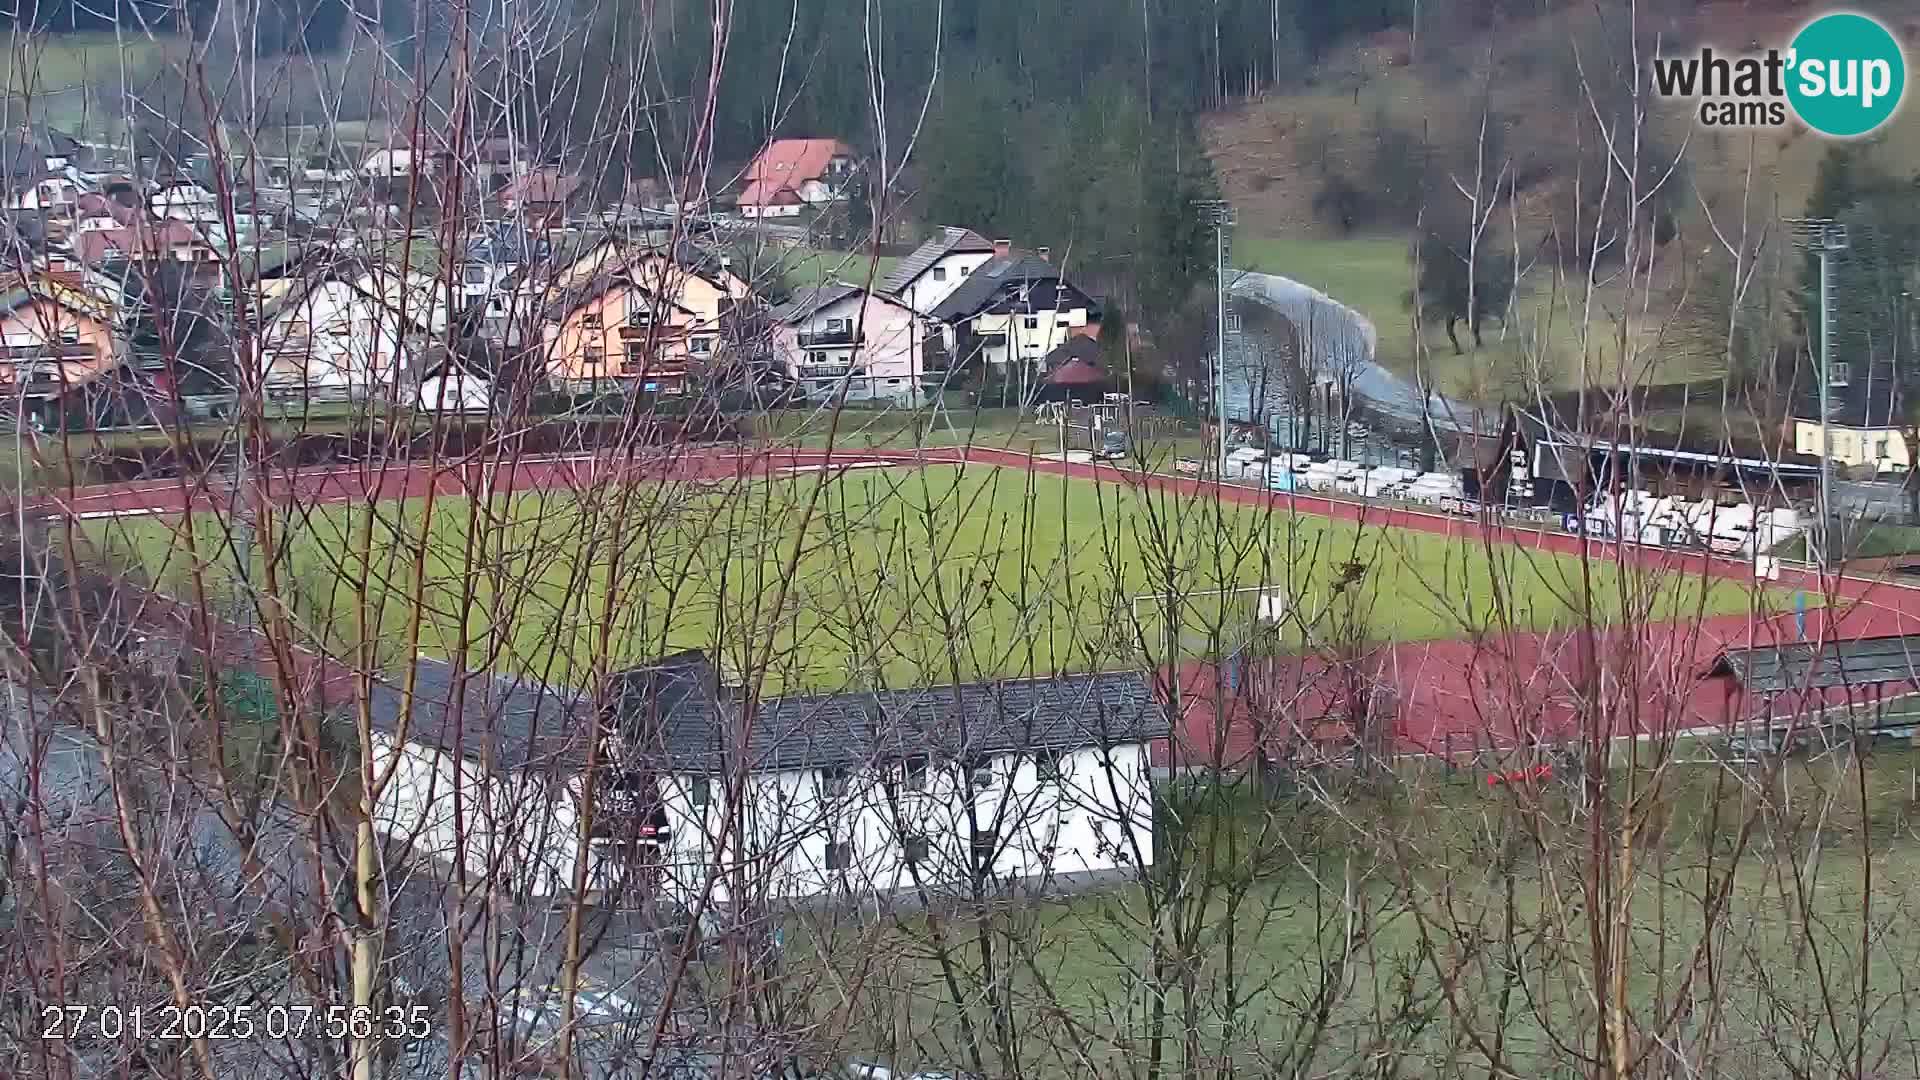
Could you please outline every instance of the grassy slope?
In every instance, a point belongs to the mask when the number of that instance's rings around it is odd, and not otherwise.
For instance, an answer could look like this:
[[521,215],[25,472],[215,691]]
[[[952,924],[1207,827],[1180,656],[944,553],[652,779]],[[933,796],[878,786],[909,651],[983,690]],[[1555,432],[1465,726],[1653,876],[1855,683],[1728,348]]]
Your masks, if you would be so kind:
[[[1238,858],[1259,869],[1231,909],[1232,886],[1218,885],[1201,940],[1201,993],[1212,1008],[1224,998],[1224,959],[1231,955],[1246,1000],[1247,1037],[1284,1045],[1310,1013],[1322,962],[1348,929],[1337,893],[1348,869],[1361,884],[1356,893],[1370,913],[1352,982],[1331,1013],[1323,1075],[1347,1075],[1345,1054],[1363,1055],[1380,1034],[1369,1025],[1376,991],[1394,995],[1410,975],[1424,993],[1440,990],[1412,909],[1479,943],[1500,940],[1505,901],[1486,834],[1515,826],[1507,797],[1470,769],[1448,778],[1436,766],[1415,775],[1383,826],[1412,867],[1413,895],[1395,892],[1403,878],[1392,864],[1369,871],[1370,839],[1345,840],[1335,817],[1354,817],[1356,831],[1380,820],[1367,797],[1341,798],[1341,816],[1314,800],[1241,801],[1232,808],[1243,836]],[[1147,907],[1137,886],[1026,907],[994,927],[1023,946],[1008,987],[1037,1072],[1082,1076],[1061,1048],[1088,1044],[1100,1056],[1145,1030],[1138,1012]],[[1874,837],[1873,885],[1876,909],[1920,885],[1920,861],[1910,839],[1912,751],[1881,750],[1857,773],[1844,755],[1788,764],[1779,781],[1794,802],[1823,806],[1828,841],[1816,859],[1820,881],[1808,889],[1807,909],[1816,923],[1858,924],[1862,901],[1861,836]],[[1660,857],[1644,857],[1635,877],[1634,971],[1637,1003],[1675,992],[1673,969],[1655,975],[1664,944],[1669,965],[1702,940],[1700,896],[1726,873],[1728,837],[1753,804],[1742,800],[1743,777],[1711,766],[1693,766],[1666,774]],[[1503,1032],[1518,1076],[1563,1076],[1564,1052],[1542,1036],[1541,1012],[1563,1024],[1568,997],[1583,999],[1578,982],[1587,957],[1581,876],[1559,861],[1550,875],[1528,856],[1520,860],[1514,897],[1522,970],[1534,996],[1516,1002]],[[1818,1014],[1821,982],[1805,952],[1791,879],[1764,853],[1750,853],[1735,873],[1718,939],[1720,985],[1745,988],[1767,977],[1784,1000]],[[881,990],[921,1003],[907,1022],[919,1045],[953,1045],[958,1026],[922,917],[880,927],[798,925],[788,960],[798,974],[829,967],[846,976],[859,970]],[[1902,973],[1920,960],[1920,936],[1903,910],[1877,913],[1887,931],[1874,937],[1870,985],[1875,996],[1901,993]],[[1443,971],[1461,963],[1460,1011],[1498,1000],[1505,952],[1469,961],[1441,946]],[[1474,1075],[1473,1068],[1443,1069],[1450,1032],[1444,1023],[1412,1038],[1417,1057],[1434,1067],[1411,1075]],[[1905,1037],[1898,1007],[1863,1016],[1874,1040]],[[1841,982],[1860,978],[1857,952],[1841,947],[1825,960]],[[1548,826],[1570,863],[1579,841]],[[945,928],[972,949],[972,926],[955,921]],[[1555,955],[1552,934],[1577,956],[1571,961]],[[1489,1036],[1498,1017],[1490,1005],[1481,1019]],[[1781,839],[1785,851],[1804,852],[1801,838]],[[863,1031],[878,1046],[895,1032]],[[1213,1046],[1219,1032],[1209,1028],[1201,1045]]]
[[[468,575],[460,562],[472,503],[440,499],[429,527],[426,651],[445,655],[456,648],[460,588],[473,586],[482,612],[498,599],[504,633],[468,631],[470,656],[484,664],[493,645],[505,646],[504,665],[551,678],[580,680],[587,669],[617,550],[627,562],[614,604],[613,663],[635,662],[675,647],[777,643],[777,682],[834,688],[871,671],[898,685],[947,678],[951,661],[966,678],[1131,665],[1162,658],[1169,617],[1178,621],[1182,652],[1207,650],[1222,613],[1222,586],[1286,585],[1303,617],[1325,617],[1332,578],[1349,562],[1367,565],[1357,611],[1373,637],[1400,639],[1452,636],[1489,623],[1496,567],[1515,624],[1537,627],[1565,619],[1579,578],[1571,560],[1505,548],[1491,561],[1479,544],[1230,507],[1223,523],[1212,504],[1008,470],[933,468],[923,472],[856,472],[826,487],[804,537],[798,523],[813,477],[757,483],[723,495],[674,486],[637,489],[629,505],[581,504],[560,493],[521,493],[494,508],[506,521],[479,531],[505,550],[483,561],[499,570]],[[354,638],[351,600],[359,564],[335,555],[366,520],[345,506],[312,510],[290,545],[290,576],[305,589],[303,616],[344,644]],[[136,559],[168,588],[183,588],[184,559],[169,521],[133,519],[97,524],[94,533],[123,559]],[[370,576],[386,597],[376,635],[392,649],[403,640],[412,557],[383,546]],[[1636,592],[1657,599],[1658,618],[1693,611],[1700,587],[1667,583]],[[419,536],[424,505],[382,506],[378,535]],[[778,618],[768,607],[797,539],[803,541],[788,614]],[[1129,597],[1174,590],[1193,599],[1171,614],[1148,602],[1135,622]],[[1706,597],[1708,611],[1743,610],[1748,594],[1732,585],[1715,585]],[[1599,607],[1612,607],[1613,575],[1597,572]],[[209,551],[220,527],[202,515],[198,542]],[[1252,598],[1239,597],[1233,627],[1243,626]]]
[[[1343,54],[1330,59],[1314,85],[1215,115],[1206,126],[1211,154],[1224,186],[1240,212],[1239,265],[1282,273],[1320,287],[1368,316],[1381,332],[1381,361],[1413,375],[1416,356],[1405,299],[1411,288],[1406,234],[1339,238],[1317,219],[1310,204],[1327,165],[1362,174],[1371,159],[1371,118],[1382,111],[1404,130],[1458,131],[1483,84],[1465,55],[1477,55],[1484,42],[1466,53],[1430,46],[1422,67],[1374,69],[1356,91],[1347,69],[1364,65]],[[1695,127],[1688,112],[1668,106],[1655,117],[1675,147],[1686,142],[1686,168],[1676,183],[1684,239],[1670,250],[1690,262],[1713,243],[1708,219],[1726,234],[1738,236],[1743,206],[1750,231],[1769,226],[1774,216],[1800,213],[1827,142],[1803,132],[1721,135]],[[1531,276],[1507,339],[1469,357],[1457,357],[1437,328],[1425,333],[1430,377],[1440,388],[1463,394],[1495,392],[1520,380],[1523,356],[1540,355],[1551,389],[1577,384],[1583,356],[1595,380],[1610,379],[1617,351],[1610,339],[1582,344],[1577,308],[1540,267]],[[1555,117],[1557,63],[1540,60],[1565,54],[1566,18],[1514,19],[1499,40],[1499,77],[1490,84],[1498,111],[1510,118],[1510,147],[1558,137],[1564,127]],[[1716,375],[1719,348],[1655,326],[1682,300],[1692,266],[1670,256],[1654,269],[1654,291],[1639,318],[1649,371],[1634,373],[1637,381],[1681,381]],[[1776,36],[1797,17],[1724,5],[1706,8],[1683,32],[1722,44]],[[1904,109],[1874,142],[1874,153],[1895,173],[1920,172],[1920,111]],[[1626,299],[1616,287],[1600,289],[1593,336],[1604,340]],[[1543,202],[1538,194],[1523,197],[1523,232],[1535,232]]]
[[131,27],[119,40],[109,33],[84,33],[8,39],[8,47],[0,53],[0,92],[11,100],[11,116],[97,133],[119,109],[118,96],[123,85],[139,88],[178,40],[170,36],[147,37]]
[[[1508,325],[1491,322],[1483,327],[1483,345],[1476,349],[1464,323],[1455,328],[1467,353],[1456,354],[1442,327],[1426,326],[1417,349],[1407,299],[1412,287],[1408,238],[1392,234],[1338,238],[1309,230],[1286,238],[1244,237],[1235,242],[1236,263],[1243,269],[1284,275],[1319,289],[1367,317],[1379,332],[1379,361],[1409,378],[1422,377],[1444,393],[1482,401],[1507,392],[1522,392],[1535,385],[1533,373],[1540,370],[1549,390],[1578,385],[1584,361],[1590,382],[1610,378],[1619,352],[1602,317],[1596,317],[1591,335],[1582,336],[1574,298],[1538,278],[1523,294]],[[1661,379],[1690,379],[1703,374],[1691,351],[1675,350],[1672,360],[1660,366]],[[1618,311],[1618,290],[1602,290],[1602,304]],[[1649,327],[1638,339],[1651,346],[1656,328]]]
[[777,263],[788,288],[801,288],[834,278],[860,285],[868,279],[869,263],[873,264],[872,274],[876,283],[888,273],[898,261],[896,257],[883,256],[873,257],[863,252],[842,252],[798,246],[785,250]]

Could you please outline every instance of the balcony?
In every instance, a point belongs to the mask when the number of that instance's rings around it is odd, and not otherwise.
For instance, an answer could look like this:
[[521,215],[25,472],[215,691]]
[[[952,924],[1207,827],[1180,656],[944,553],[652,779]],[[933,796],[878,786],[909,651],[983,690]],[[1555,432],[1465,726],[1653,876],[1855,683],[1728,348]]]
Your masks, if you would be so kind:
[[664,324],[652,325],[645,324],[637,326],[623,323],[619,328],[619,340],[629,348],[650,344],[658,348],[684,341],[689,333],[686,327],[676,327]]
[[822,347],[846,347],[863,345],[865,341],[864,333],[848,329],[805,332],[798,334],[798,346],[803,349]]

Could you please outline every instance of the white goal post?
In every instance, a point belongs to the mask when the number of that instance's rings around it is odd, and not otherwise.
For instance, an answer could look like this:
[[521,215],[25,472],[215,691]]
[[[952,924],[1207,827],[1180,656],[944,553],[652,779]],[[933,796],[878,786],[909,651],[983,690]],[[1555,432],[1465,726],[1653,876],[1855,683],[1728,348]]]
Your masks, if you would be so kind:
[[1177,598],[1185,603],[1199,597],[1255,597],[1256,619],[1265,622],[1283,622],[1288,612],[1286,591],[1284,587],[1269,585],[1253,586],[1191,590],[1175,592],[1140,594],[1130,598],[1131,611],[1136,622],[1140,620],[1142,603],[1154,602],[1157,610],[1165,611],[1169,600]]
[[[1210,637],[1216,619],[1223,646],[1237,647],[1250,640],[1256,627],[1277,627],[1286,622],[1292,612],[1287,589],[1272,584],[1143,594],[1130,597],[1130,614],[1135,632],[1146,642],[1160,644],[1172,641],[1176,652],[1207,644],[1201,636]],[[1176,640],[1169,637],[1165,623],[1171,608],[1174,614]],[[1205,605],[1217,603],[1217,615],[1206,618]],[[1236,607],[1246,613],[1244,620],[1230,617]],[[1188,626],[1189,615],[1196,616]]]

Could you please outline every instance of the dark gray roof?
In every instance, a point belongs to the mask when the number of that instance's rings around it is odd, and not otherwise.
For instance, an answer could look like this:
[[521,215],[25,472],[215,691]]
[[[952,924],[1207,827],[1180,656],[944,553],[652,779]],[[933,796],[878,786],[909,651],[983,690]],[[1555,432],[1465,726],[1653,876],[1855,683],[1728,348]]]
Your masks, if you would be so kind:
[[[922,755],[947,760],[965,760],[993,754],[1066,750],[1145,741],[1169,735],[1172,726],[1140,673],[1098,673],[904,690],[787,696],[761,702],[745,740],[748,767],[756,770],[821,768]],[[467,672],[460,708],[453,708],[457,676],[452,664],[423,658],[416,662],[416,690],[406,740],[480,758],[490,733],[494,769],[577,769],[584,760],[591,731],[584,694],[507,676]],[[717,772],[734,759],[745,726],[742,702],[722,681],[703,653],[689,650],[613,676],[611,695],[620,714],[625,760],[653,761],[671,771]],[[398,684],[381,684],[373,692],[374,724],[382,731],[397,732],[405,701]]]
[[1042,359],[1043,370],[1051,371],[1073,360],[1079,360],[1097,366],[1103,366],[1102,350],[1099,340],[1082,335],[1076,334],[1051,350]]
[[1015,252],[989,260],[967,277],[930,315],[943,323],[974,314],[1007,283],[1054,281],[1061,279],[1059,267],[1029,252]]
[[1849,686],[1858,687],[1913,682],[1920,678],[1920,635],[1902,635],[1829,643],[1819,647],[1806,643],[1727,650],[1717,659],[1710,674],[1734,677],[1747,692],[1770,693]]
[[625,673],[626,687],[620,706],[629,752],[653,757],[671,771],[717,771],[737,756],[743,740],[749,769],[797,769],[842,766],[920,755],[955,760],[1012,752],[1056,751],[1144,741],[1168,735],[1172,727],[1142,674],[1104,673],[975,683],[922,689],[789,696],[762,702],[748,726],[742,703],[719,686],[709,663],[684,653],[670,662]]
[[797,290],[787,302],[773,309],[772,316],[776,321],[790,324],[804,321],[823,309],[847,297],[859,294],[861,290],[859,286],[841,282],[829,282]]
[[994,242],[969,229],[948,226],[942,228],[940,235],[925,241],[899,263],[880,283],[880,291],[894,295],[901,293],[939,260],[949,254],[990,252],[994,250]]
[[407,742],[440,747],[476,760],[482,759],[491,737],[492,765],[498,772],[513,769],[572,768],[585,759],[591,727],[585,720],[582,695],[577,691],[531,680],[482,672],[458,672],[452,663],[421,657],[414,662],[415,686],[410,712],[402,683],[398,679],[376,684],[371,694],[372,721],[377,729],[398,735],[404,718]]

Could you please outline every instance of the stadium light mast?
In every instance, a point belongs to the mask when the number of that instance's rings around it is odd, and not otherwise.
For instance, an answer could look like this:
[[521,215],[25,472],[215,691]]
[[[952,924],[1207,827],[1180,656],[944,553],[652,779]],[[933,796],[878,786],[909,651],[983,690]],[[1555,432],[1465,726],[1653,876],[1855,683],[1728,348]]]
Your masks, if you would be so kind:
[[1846,251],[1849,245],[1846,226],[1826,218],[1787,219],[1797,245],[1816,254],[1819,261],[1820,296],[1819,333],[1817,368],[1818,407],[1820,415],[1820,461],[1818,511],[1819,516],[1818,547],[1814,554],[1817,567],[1824,572],[1832,567],[1832,542],[1830,393],[1832,356],[1832,264],[1834,256]]
[[1229,249],[1228,233],[1235,223],[1235,212],[1226,200],[1218,199],[1196,200],[1195,205],[1203,220],[1213,225],[1216,239],[1216,292],[1217,322],[1215,384],[1219,429],[1216,468],[1216,482],[1225,483],[1228,448],[1226,389],[1226,353],[1228,334],[1225,300],[1226,296],[1225,272]]

